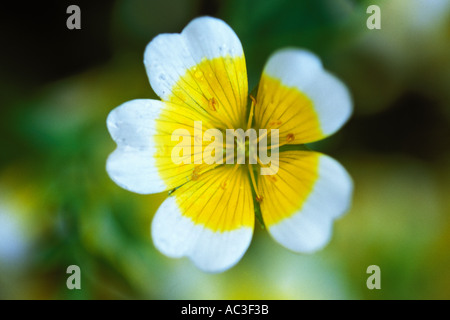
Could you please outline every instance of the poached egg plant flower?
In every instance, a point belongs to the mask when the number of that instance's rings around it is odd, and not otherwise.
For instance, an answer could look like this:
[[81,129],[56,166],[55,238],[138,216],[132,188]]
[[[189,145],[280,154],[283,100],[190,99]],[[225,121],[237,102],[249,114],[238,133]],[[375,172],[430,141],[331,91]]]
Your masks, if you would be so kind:
[[[107,127],[118,148],[107,159],[107,172],[118,185],[132,192],[147,194],[171,191],[168,197],[158,209],[152,221],[151,234],[156,248],[169,257],[189,257],[198,268],[210,272],[221,272],[233,266],[242,258],[251,241],[257,212],[271,236],[280,244],[295,252],[313,252],[327,245],[331,235],[333,220],[345,213],[350,205],[353,186],[350,176],[338,162],[328,156],[296,146],[322,139],[334,133],[347,121],[352,111],[352,102],[346,86],[323,68],[320,59],[310,52],[299,49],[283,49],[273,54],[265,65],[257,90],[256,97],[249,96],[246,66],[242,45],[233,30],[223,21],[210,17],[199,17],[190,22],[180,34],[160,34],[149,43],[144,53],[144,62],[151,86],[161,100],[141,99],[129,101],[112,110],[107,119]],[[180,127],[190,133],[189,141],[198,139],[194,135],[194,121],[201,121],[203,134],[207,129],[216,129],[224,133],[227,129],[277,129],[279,142],[265,146],[266,150],[280,148],[277,170],[272,174],[260,174],[259,168],[266,166],[258,159],[257,164],[197,163],[190,161],[175,163],[172,159],[172,150],[180,143],[171,134]],[[194,148],[188,148],[187,161],[195,156]],[[210,144],[203,141],[202,151]],[[256,148],[264,148],[258,143]]]

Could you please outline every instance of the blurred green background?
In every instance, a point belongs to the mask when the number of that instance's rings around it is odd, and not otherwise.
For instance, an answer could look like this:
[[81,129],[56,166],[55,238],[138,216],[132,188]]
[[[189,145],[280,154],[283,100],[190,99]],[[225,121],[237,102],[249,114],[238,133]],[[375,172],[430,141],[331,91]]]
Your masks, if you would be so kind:
[[[323,0],[319,1],[255,0],[210,1],[206,0],[128,1],[60,1],[2,5],[0,16],[1,47],[0,58],[0,299],[450,299],[450,0]],[[206,274],[196,269],[188,259],[169,259],[155,250],[150,237],[150,224],[154,213],[167,194],[137,195],[122,189],[110,180],[105,170],[106,157],[116,147],[106,129],[106,117],[111,110],[123,102],[137,98],[156,98],[148,82],[143,63],[145,45],[158,33],[179,32],[193,17],[209,15],[224,19],[237,33],[245,50],[251,89],[255,86],[266,60],[274,50],[288,46],[307,48],[320,56],[325,66],[348,84],[354,100],[354,115],[341,132],[311,147],[337,158],[354,178],[355,192],[351,211],[335,223],[332,241],[324,250],[312,255],[294,254],[277,244],[257,225],[252,243],[244,258],[233,268],[221,274]],[[66,268],[73,263],[81,267],[81,290],[68,290]],[[81,30],[68,30],[66,9],[72,3],[81,7]],[[368,30],[366,9],[372,3],[381,7],[381,30]],[[366,288],[367,267],[374,264],[381,268],[381,291]]]

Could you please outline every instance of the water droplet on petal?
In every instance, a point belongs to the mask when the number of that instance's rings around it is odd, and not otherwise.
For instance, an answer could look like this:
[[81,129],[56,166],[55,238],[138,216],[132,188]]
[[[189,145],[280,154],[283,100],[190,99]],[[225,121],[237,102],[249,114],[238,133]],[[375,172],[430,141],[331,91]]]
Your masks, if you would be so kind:
[[199,70],[200,71],[196,71],[194,74],[195,78],[200,79],[202,79],[203,76],[203,72]]

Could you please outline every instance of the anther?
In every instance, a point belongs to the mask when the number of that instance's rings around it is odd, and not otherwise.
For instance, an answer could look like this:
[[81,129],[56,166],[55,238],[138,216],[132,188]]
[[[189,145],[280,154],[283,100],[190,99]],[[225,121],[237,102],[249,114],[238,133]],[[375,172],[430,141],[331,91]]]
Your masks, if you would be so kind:
[[228,183],[227,181],[223,181],[220,186],[224,191],[226,187],[227,187]]
[[216,99],[214,98],[216,97],[213,97],[208,100],[208,104],[209,108],[213,111],[216,111],[218,108],[218,103]]
[[287,143],[294,141],[295,139],[295,137],[293,133],[289,133],[286,137],[286,142],[289,142]]
[[195,181],[199,179],[197,178],[199,178],[201,174],[200,169],[201,171],[201,165],[194,167],[191,177],[192,178],[190,179]]
[[249,116],[247,124],[247,128],[248,130],[251,126],[253,121],[254,112],[254,109],[256,104],[256,100],[254,96],[250,94],[249,96],[252,101],[251,104]]
[[277,127],[281,125],[282,123],[282,121],[280,120],[272,120],[268,123],[269,127]]
[[197,173],[193,172],[191,176],[191,180],[195,181],[198,180],[199,176]]

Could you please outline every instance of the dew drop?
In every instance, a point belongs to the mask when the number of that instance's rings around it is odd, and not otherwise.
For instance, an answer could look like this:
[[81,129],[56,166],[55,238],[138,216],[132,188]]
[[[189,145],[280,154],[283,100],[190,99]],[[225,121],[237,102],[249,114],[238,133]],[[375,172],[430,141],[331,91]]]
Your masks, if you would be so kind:
[[221,54],[223,54],[226,50],[227,47],[226,44],[223,44],[219,46],[218,49]]
[[203,72],[199,70],[194,73],[195,78],[200,79],[203,77]]

